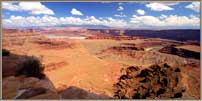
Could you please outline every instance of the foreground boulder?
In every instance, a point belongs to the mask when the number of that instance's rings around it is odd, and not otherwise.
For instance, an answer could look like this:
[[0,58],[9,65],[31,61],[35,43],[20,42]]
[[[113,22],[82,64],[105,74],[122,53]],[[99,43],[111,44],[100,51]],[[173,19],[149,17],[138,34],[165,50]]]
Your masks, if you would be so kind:
[[76,86],[71,86],[66,89],[60,92],[60,94],[63,100],[64,99],[112,99],[108,96],[104,95],[96,94],[92,92],[90,92],[81,88],[75,87]]
[[2,86],[3,90],[2,91],[3,99],[58,99],[60,98],[56,91],[56,90],[52,84],[47,78],[43,79],[40,79],[33,77],[18,76],[20,77],[9,76],[11,77],[4,78],[3,81]]

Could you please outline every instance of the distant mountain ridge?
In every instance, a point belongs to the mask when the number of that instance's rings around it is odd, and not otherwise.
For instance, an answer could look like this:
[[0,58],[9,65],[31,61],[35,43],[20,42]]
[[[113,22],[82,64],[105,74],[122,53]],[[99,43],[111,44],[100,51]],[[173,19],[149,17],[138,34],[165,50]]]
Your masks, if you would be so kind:
[[161,30],[126,30],[110,29],[106,30],[104,29],[88,29],[91,30],[97,31],[96,30],[101,32],[105,32],[109,34],[115,35],[119,35],[120,31],[121,31],[125,34],[123,35],[132,36],[136,36],[148,38],[157,38],[170,39],[179,41],[196,40],[200,42],[200,29],[177,29]]
[[[99,26],[96,25],[85,25],[87,26],[80,25],[80,28],[78,24],[78,26],[70,26],[63,25],[65,26],[55,27],[42,27],[24,28],[12,28],[14,31],[14,29],[23,30],[21,31],[25,30],[34,29],[32,30],[39,31],[44,29],[42,28],[48,28],[52,29],[57,28],[67,29],[72,27],[72,28],[76,27],[75,28],[87,29],[86,30],[95,32],[95,31],[101,34],[101,33],[103,34],[104,33],[109,35],[113,35],[115,36],[120,34],[121,33],[122,33],[127,36],[137,36],[147,38],[157,38],[168,39],[180,41],[186,41],[191,40],[198,41],[200,44],[200,29],[172,29],[156,30],[152,30],[144,29],[146,30],[141,29],[140,31],[139,29],[133,30],[135,29],[131,30],[127,29],[128,30],[120,29],[116,29],[105,27],[107,26],[100,26],[99,28],[97,28]],[[6,29],[12,29],[10,28],[3,28],[3,30]],[[92,29],[93,26],[97,26],[97,27],[95,27]],[[85,34],[84,32],[83,34]],[[84,28],[85,27],[87,28]]]

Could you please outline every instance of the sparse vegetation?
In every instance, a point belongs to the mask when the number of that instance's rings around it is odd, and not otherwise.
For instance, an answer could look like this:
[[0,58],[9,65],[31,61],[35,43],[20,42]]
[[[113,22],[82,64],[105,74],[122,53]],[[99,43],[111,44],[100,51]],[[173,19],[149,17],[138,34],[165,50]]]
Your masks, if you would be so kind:
[[32,57],[26,60],[21,64],[20,64],[18,69],[17,70],[16,76],[21,75],[25,75],[29,77],[36,77],[40,79],[41,79],[46,76],[43,74],[44,68],[44,67],[41,63],[41,61],[37,58],[32,56]]
[[181,71],[178,67],[177,69],[176,67],[175,72],[180,72]]
[[160,88],[157,92],[157,96],[161,95],[159,94],[164,94],[166,91],[166,89]]
[[137,92],[137,94],[136,92],[133,96],[133,99],[141,99],[141,94]]
[[177,93],[176,93],[173,98],[181,98],[183,96],[181,92]]
[[2,49],[2,56],[9,56],[10,54],[10,52],[8,50],[4,49]]

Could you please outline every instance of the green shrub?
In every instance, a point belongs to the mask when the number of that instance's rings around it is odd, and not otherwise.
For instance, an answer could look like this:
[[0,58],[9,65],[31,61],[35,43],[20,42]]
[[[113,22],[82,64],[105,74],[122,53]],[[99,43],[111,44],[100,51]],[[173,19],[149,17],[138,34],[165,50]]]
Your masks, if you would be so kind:
[[137,92],[135,94],[134,92],[133,99],[141,99],[141,94]]
[[176,79],[175,77],[176,85],[179,83],[179,78],[177,76]]
[[157,96],[161,95],[159,94],[164,94],[166,91],[166,89],[160,88],[157,92]]
[[175,71],[176,72],[181,72],[180,68],[176,68]]
[[35,57],[31,57],[29,58],[21,64],[19,66],[17,70],[16,76],[21,75],[25,75],[29,77],[36,77],[40,79],[44,78],[45,77],[44,73],[43,75],[44,67],[41,63],[39,59]]
[[176,93],[173,98],[181,98],[183,96],[182,93],[183,92],[178,92],[180,93]]
[[4,49],[2,49],[2,56],[9,56],[10,54],[10,52],[8,50]]

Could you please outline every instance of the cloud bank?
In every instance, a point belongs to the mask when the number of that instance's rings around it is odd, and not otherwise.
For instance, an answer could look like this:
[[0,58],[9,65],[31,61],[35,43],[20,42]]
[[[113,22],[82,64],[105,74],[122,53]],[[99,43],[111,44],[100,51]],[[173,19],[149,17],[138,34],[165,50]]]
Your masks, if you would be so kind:
[[3,27],[9,27],[7,26],[16,27],[24,27],[43,26],[51,26],[70,25],[99,25],[116,28],[123,28],[128,29],[128,28],[132,29],[139,28],[146,28],[144,27],[153,28],[183,28],[181,29],[188,27],[199,27],[200,25],[200,18],[199,18],[195,16],[188,16],[190,17],[173,15],[166,16],[168,15],[162,15],[158,17],[152,16],[148,16],[144,15],[142,16],[134,15],[129,19],[131,20],[127,21],[120,19],[115,19],[111,17],[107,17],[100,19],[97,18],[93,16],[88,17],[88,16],[82,19],[78,17],[59,17],[59,18],[51,16],[45,15],[41,17],[37,16],[21,17],[23,16],[11,16],[11,17],[7,19],[3,19]]
[[[72,16],[64,17],[56,17],[54,12],[41,3],[39,2],[21,2],[17,3],[9,2],[3,2],[2,4],[2,8],[11,11],[23,12],[27,12],[32,15],[30,15],[25,17],[24,16],[20,16],[12,15],[8,18],[2,19],[3,27],[30,27],[51,26],[72,25],[95,25],[106,26],[112,28],[136,29],[150,28],[153,29],[153,28],[164,29],[172,28],[177,29],[198,28],[200,27],[200,18],[197,16],[192,15],[188,16],[181,16],[172,14],[168,15],[164,15],[163,13],[159,16],[149,15],[142,9],[138,9],[133,13],[134,14],[129,16],[124,14],[125,8],[123,8],[123,3],[118,3],[118,8],[115,10],[119,13],[112,15],[116,18],[110,17],[98,17],[98,18],[94,16],[82,16],[84,15],[81,11],[76,8],[73,8],[69,11]],[[173,6],[179,4],[175,2],[149,2],[144,5],[145,7],[157,12],[174,10]],[[199,12],[200,8],[200,3],[198,2],[191,2],[191,3],[183,7],[186,9],[190,9],[196,12]]]
[[37,15],[41,14],[54,15],[54,12],[50,9],[48,8],[44,5],[39,2],[20,2],[17,4],[5,2],[2,3],[2,8],[5,9],[12,11],[26,11],[30,13],[31,14]]

